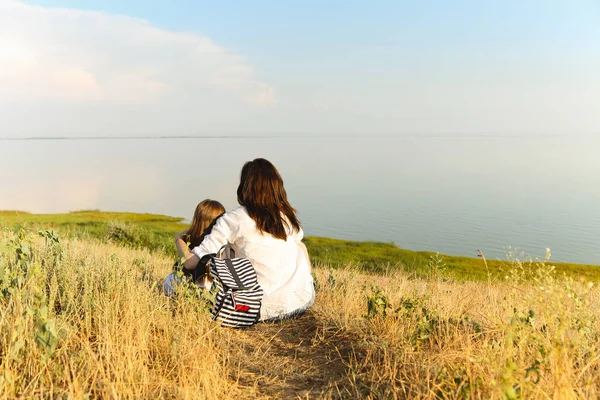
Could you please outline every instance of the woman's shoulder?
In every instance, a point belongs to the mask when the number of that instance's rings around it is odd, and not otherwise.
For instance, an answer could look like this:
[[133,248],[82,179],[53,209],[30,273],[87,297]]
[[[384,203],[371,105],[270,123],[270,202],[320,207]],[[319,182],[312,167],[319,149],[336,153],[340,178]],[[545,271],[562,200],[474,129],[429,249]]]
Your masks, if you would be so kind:
[[226,212],[226,215],[231,216],[229,217],[237,218],[241,219],[250,218],[246,209],[244,206],[238,206]]
[[255,225],[254,221],[252,219],[248,214],[245,207],[239,206],[228,211],[221,217],[219,218],[223,220],[217,223],[224,224],[232,233],[236,237],[240,236],[245,236],[254,229]]
[[245,207],[243,206],[239,206],[227,212],[224,215],[229,223],[233,223],[239,225],[246,225],[254,223],[252,219],[249,215]]

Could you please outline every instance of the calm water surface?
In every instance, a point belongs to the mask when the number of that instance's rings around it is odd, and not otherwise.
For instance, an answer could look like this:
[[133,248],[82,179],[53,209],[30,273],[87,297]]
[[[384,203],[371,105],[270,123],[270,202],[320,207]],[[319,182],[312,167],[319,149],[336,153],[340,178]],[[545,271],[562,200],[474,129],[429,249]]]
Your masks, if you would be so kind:
[[95,208],[106,210],[162,213],[190,218],[197,202],[205,198],[215,198],[230,208],[236,205],[235,195],[240,169],[245,161],[258,157],[269,158],[281,171],[292,203],[299,211],[307,235],[392,242],[404,248],[431,250],[443,253],[474,256],[477,249],[482,249],[489,258],[504,258],[508,246],[519,249],[527,255],[543,258],[546,248],[551,248],[554,260],[600,264],[600,159],[597,155],[598,141],[592,138],[560,137],[454,137],[212,139],[146,140],[96,140],[0,142],[0,208],[50,212]]

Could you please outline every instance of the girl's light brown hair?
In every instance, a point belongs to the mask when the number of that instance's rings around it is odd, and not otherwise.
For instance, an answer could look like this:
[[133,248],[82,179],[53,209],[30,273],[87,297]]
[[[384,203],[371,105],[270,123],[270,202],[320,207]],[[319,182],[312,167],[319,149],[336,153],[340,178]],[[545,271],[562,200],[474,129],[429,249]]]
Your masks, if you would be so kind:
[[296,210],[292,208],[288,201],[282,178],[273,164],[266,159],[258,158],[245,164],[242,169],[237,194],[239,204],[245,207],[249,215],[256,223],[257,229],[262,233],[266,232],[279,239],[286,240],[289,232],[292,228],[296,231],[300,231],[300,224],[296,216]]
[[191,249],[199,245],[207,234],[209,233],[217,218],[225,212],[225,209],[220,202],[208,199],[199,203],[196,208],[192,222],[189,228],[183,236],[183,238],[189,245]]

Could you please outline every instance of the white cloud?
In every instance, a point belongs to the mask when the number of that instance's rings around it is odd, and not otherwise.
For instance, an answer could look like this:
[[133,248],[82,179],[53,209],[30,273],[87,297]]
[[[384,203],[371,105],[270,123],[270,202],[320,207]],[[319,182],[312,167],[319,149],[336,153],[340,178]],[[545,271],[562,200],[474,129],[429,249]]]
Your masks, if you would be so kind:
[[29,101],[70,100],[110,103],[146,103],[158,101],[172,93],[193,93],[186,96],[187,101],[217,91],[252,105],[271,105],[275,103],[274,88],[258,80],[254,71],[244,57],[229,52],[215,43],[208,37],[197,34],[172,32],[160,29],[143,20],[98,12],[32,6],[13,0],[0,0],[0,99],[25,102]]

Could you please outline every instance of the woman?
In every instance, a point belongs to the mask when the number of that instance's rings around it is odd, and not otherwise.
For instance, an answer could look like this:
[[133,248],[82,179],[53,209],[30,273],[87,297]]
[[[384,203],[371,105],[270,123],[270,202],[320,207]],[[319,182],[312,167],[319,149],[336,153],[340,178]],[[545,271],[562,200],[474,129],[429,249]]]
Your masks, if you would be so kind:
[[239,207],[218,218],[210,233],[205,236],[201,244],[195,247],[189,252],[186,244],[180,235],[176,237],[176,246],[185,259],[184,268],[194,269],[203,255],[217,252],[223,245],[230,243],[234,248],[236,256],[247,258],[252,262],[264,294],[261,310],[261,321],[284,319],[301,313],[312,305],[315,295],[308,256],[302,243],[303,233],[295,211],[288,202],[282,179],[274,165],[267,160],[259,158],[245,164],[242,170],[237,193]]

